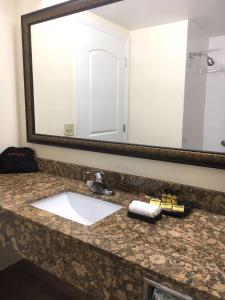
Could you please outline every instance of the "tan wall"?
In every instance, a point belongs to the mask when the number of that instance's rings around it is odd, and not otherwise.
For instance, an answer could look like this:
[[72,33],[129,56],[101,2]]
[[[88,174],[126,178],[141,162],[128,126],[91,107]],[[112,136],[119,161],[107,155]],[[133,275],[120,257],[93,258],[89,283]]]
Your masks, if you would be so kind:
[[139,29],[130,32],[130,83],[129,116],[129,142],[143,144],[159,146],[181,148],[182,143],[183,113],[186,59],[188,20],[184,21]]
[[36,132],[40,134],[46,134],[64,136],[64,124],[75,124],[75,58],[76,54],[73,46],[74,36],[71,26],[70,17],[67,17],[61,22],[57,19],[37,24],[31,27],[32,41],[33,72],[35,111],[35,124]]
[[[0,152],[9,146],[18,146],[18,130],[17,109],[16,86],[16,76],[15,53],[14,37],[15,29],[15,4],[14,0],[0,0]],[[18,256],[11,252],[11,250],[7,248],[0,248],[0,271],[5,268],[14,263],[20,259]]]
[[18,125],[17,116],[16,89],[15,52],[14,41],[15,21],[15,17],[14,0],[7,0],[9,1],[0,0],[0,152],[5,148],[9,146],[18,144]]
[[[132,174],[136,174],[153,178],[167,180],[190,185],[224,191],[225,193],[225,171],[217,169],[205,168],[194,166],[147,160],[129,157],[125,157],[91,152],[60,148],[41,145],[36,145],[32,144],[31,146],[37,151],[38,156],[68,162],[81,164],[94,167],[126,172]],[[27,145],[26,140],[25,115],[25,110],[23,84],[22,59],[21,37],[20,26],[20,15],[34,10],[42,6],[43,2],[36,0],[18,0],[17,21],[17,54],[18,76],[19,94],[20,134],[20,141],[21,145]]]

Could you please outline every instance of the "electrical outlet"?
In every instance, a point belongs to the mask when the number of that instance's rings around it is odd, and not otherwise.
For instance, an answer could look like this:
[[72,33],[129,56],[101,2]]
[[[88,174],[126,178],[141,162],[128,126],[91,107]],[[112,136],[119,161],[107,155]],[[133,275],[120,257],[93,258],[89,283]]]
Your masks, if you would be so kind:
[[74,124],[64,124],[64,135],[67,137],[74,136]]

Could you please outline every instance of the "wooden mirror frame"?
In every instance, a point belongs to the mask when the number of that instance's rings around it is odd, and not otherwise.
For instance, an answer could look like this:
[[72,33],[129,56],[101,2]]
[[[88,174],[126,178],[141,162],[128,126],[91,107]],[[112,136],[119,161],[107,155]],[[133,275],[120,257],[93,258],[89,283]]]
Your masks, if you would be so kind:
[[155,160],[165,161],[209,167],[225,169],[225,154],[221,153],[197,151],[193,151],[171,148],[142,145],[100,141],[76,138],[72,138],[48,135],[38,134],[35,133],[34,97],[33,88],[32,54],[31,41],[31,26],[35,24],[87,10],[97,7],[121,1],[122,0],[72,0],[24,15],[21,17],[22,27],[23,58],[24,72],[25,97],[26,111],[27,142],[33,143],[64,147],[84,150],[136,157]]

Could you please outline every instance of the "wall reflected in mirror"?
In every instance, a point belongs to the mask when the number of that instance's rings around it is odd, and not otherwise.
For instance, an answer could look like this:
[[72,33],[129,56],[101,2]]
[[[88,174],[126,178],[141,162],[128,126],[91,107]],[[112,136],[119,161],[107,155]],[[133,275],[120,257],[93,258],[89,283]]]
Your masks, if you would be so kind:
[[119,2],[83,12],[37,24],[31,26],[32,54],[35,117],[35,130],[37,134],[61,136],[155,146],[219,152],[224,152],[225,148],[221,143],[225,137],[225,0],[125,0]]

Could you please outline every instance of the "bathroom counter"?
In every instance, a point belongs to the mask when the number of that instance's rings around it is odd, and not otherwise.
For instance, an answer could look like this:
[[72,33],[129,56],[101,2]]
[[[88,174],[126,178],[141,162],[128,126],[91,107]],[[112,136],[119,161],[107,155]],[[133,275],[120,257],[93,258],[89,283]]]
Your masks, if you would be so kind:
[[0,245],[10,245],[25,258],[29,260],[62,279],[66,280],[98,300],[104,299],[123,300],[131,299],[135,300],[142,299],[142,292],[143,276],[145,275],[151,279],[190,295],[197,299],[225,299],[225,216],[217,215],[205,211],[195,210],[186,219],[176,219],[165,216],[154,225],[127,218],[127,208],[134,195],[118,191],[114,197],[94,195],[96,197],[124,205],[122,209],[115,213],[91,226],[85,226],[65,219],[47,212],[34,208],[30,204],[35,201],[63,191],[72,191],[89,195],[93,195],[82,182],[66,178],[54,176],[43,172],[29,174],[0,175]]

